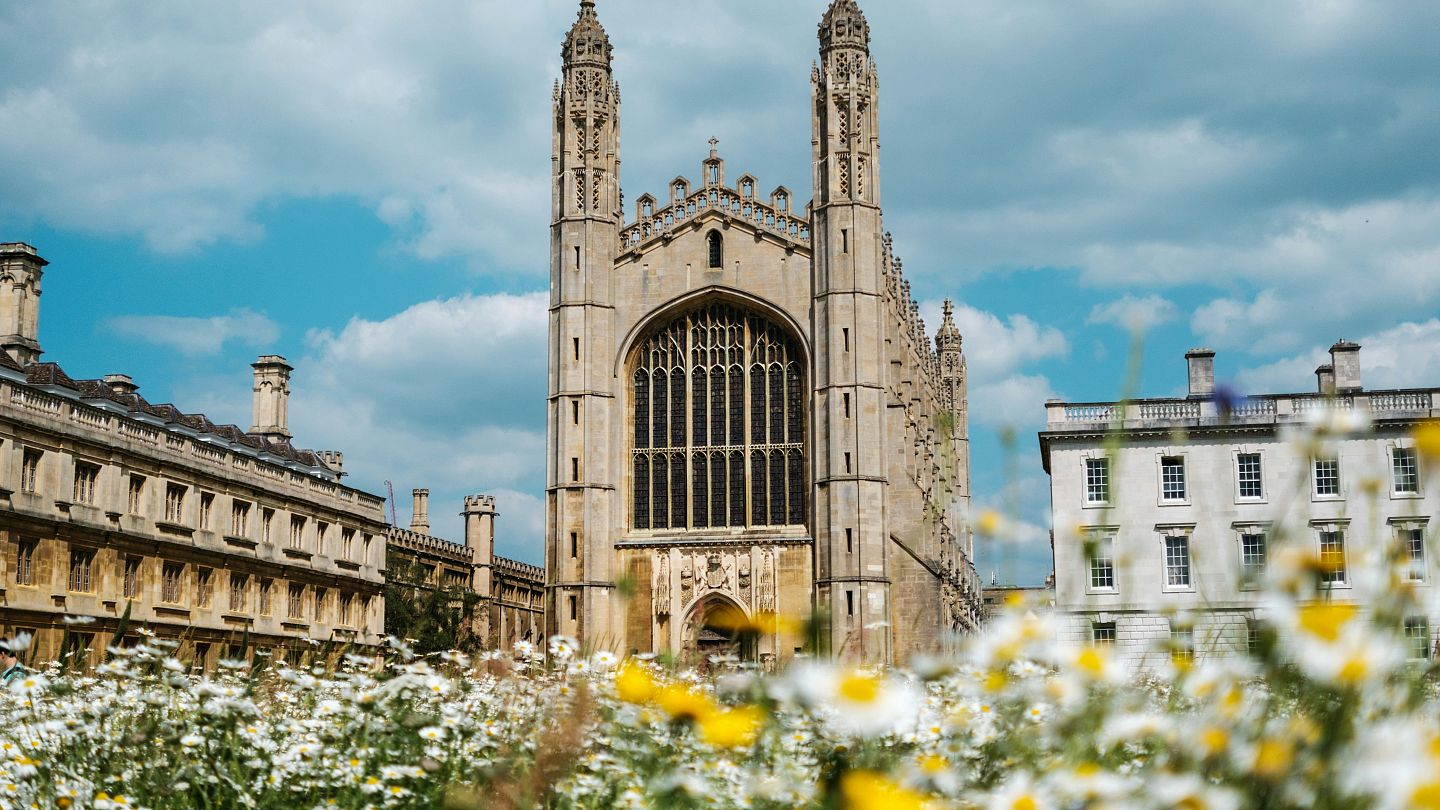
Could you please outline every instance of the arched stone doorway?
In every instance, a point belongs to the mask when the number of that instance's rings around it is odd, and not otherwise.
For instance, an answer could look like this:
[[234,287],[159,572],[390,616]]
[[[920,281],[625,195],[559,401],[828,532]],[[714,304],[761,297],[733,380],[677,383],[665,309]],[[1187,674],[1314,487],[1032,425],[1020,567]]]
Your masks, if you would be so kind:
[[684,663],[703,669],[709,667],[709,657],[730,655],[745,660],[754,660],[754,639],[743,632],[751,623],[744,609],[728,597],[718,593],[711,593],[700,599],[692,608],[684,625],[683,654]]

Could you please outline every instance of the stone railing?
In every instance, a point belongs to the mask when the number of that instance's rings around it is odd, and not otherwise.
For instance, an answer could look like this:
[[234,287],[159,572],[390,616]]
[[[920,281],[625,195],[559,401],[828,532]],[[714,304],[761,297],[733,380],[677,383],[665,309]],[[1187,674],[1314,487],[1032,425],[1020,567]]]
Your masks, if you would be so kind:
[[1178,398],[1138,400],[1127,403],[1073,403],[1050,401],[1046,403],[1047,425],[1050,429],[1064,429],[1068,426],[1116,425],[1126,427],[1139,427],[1146,423],[1179,423],[1212,424],[1226,422],[1282,421],[1310,418],[1315,414],[1338,411],[1363,411],[1377,417],[1405,418],[1423,416],[1440,410],[1440,388],[1365,392],[1361,391],[1332,396],[1316,394],[1290,394],[1268,395],[1238,400],[1223,417],[1216,401],[1209,398]]
[[1198,419],[1201,415],[1200,404],[1198,400],[1172,400],[1155,402],[1141,402],[1136,406],[1141,419],[1149,420]]
[[1386,392],[1375,392],[1370,395],[1370,407],[1373,412],[1412,411],[1427,411],[1435,406],[1435,391],[1388,391]]
[[42,413],[55,414],[60,413],[63,401],[58,397],[24,388],[15,387],[11,392],[11,402],[24,408]]
[[635,224],[623,227],[620,233],[620,248],[622,252],[629,251],[652,239],[673,231],[678,226],[711,209],[723,210],[754,225],[763,231],[775,234],[792,242],[808,245],[810,241],[809,221],[734,190],[718,186],[705,187],[683,199],[647,214],[642,210]]
[[1294,413],[1302,414],[1320,411],[1345,410],[1353,410],[1355,403],[1353,396],[1338,396],[1308,395],[1289,398]]

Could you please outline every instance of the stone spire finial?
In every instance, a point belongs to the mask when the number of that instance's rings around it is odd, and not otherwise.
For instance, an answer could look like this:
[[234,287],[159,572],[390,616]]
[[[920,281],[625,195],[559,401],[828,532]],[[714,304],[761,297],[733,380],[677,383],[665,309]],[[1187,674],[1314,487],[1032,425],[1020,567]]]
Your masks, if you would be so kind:
[[718,157],[718,139],[713,136],[709,140],[710,150],[709,157],[713,159]]
[[562,61],[565,66],[580,65],[589,65],[609,70],[611,63],[611,44],[596,14],[594,0],[581,0],[576,21],[568,33],[562,51]]
[[943,319],[942,324],[937,333],[936,340],[937,351],[951,350],[960,350],[962,341],[962,336],[953,319],[954,306],[950,299],[945,299],[943,307]]
[[834,0],[824,15],[819,25],[819,37],[822,53],[834,48],[845,47],[855,48],[868,53],[869,37],[869,27],[865,17],[855,0]]

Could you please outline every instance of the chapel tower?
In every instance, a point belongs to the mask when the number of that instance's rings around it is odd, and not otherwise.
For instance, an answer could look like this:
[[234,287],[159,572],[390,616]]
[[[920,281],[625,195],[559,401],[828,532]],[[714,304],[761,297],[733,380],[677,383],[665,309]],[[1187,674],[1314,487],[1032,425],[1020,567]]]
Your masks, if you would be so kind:
[[553,101],[551,279],[548,392],[546,544],[548,594],[545,632],[601,640],[614,635],[610,622],[615,575],[608,543],[615,529],[614,503],[619,467],[607,431],[614,402],[610,364],[615,351],[613,270],[620,223],[619,146],[620,94],[611,71],[611,43],[596,15],[594,0],[581,0],[579,13],[562,46],[562,78],[556,83]]
[[886,510],[886,408],[883,240],[879,194],[878,85],[875,65],[869,55],[869,26],[855,0],[834,0],[819,24],[820,62],[812,71],[812,140],[814,177],[811,333],[815,342],[812,405],[815,453],[813,457],[816,608],[831,616],[830,653],[868,663],[890,661],[890,634],[883,630],[891,611]]

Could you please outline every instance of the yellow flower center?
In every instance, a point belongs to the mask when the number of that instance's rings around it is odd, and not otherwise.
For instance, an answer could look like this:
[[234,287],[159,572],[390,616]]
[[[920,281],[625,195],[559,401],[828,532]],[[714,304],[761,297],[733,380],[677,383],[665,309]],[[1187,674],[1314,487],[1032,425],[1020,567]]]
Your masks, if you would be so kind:
[[1338,674],[1338,678],[1341,683],[1353,685],[1362,682],[1369,671],[1368,661],[1359,656],[1348,658]]
[[1332,642],[1337,639],[1342,629],[1357,614],[1357,607],[1352,604],[1325,603],[1302,606],[1299,611],[1299,625],[1302,630],[1318,638]]
[[1432,781],[1416,788],[1411,797],[1411,807],[1422,808],[1426,810],[1440,810],[1440,781]]
[[1414,438],[1415,446],[1421,456],[1433,461],[1440,461],[1440,420],[1426,420],[1417,426],[1414,431]]
[[1254,769],[1260,775],[1270,777],[1276,777],[1284,775],[1293,760],[1293,752],[1290,745],[1285,741],[1267,739],[1260,742],[1257,748]]
[[1032,795],[1025,794],[1016,798],[1012,804],[1012,810],[1036,810],[1038,804]]
[[1213,754],[1221,752],[1227,748],[1229,741],[1229,734],[1224,729],[1212,726],[1203,731],[1201,737],[1204,746],[1208,753]]
[[631,703],[643,703],[652,699],[657,691],[657,685],[649,673],[641,667],[632,662],[627,664],[616,674],[615,683],[618,697],[623,701]]
[[905,788],[874,771],[850,771],[841,778],[840,791],[844,801],[842,805],[847,810],[922,810],[925,806],[925,796]]
[[1098,676],[1103,672],[1105,663],[1103,654],[1096,647],[1086,647],[1080,651],[1076,658],[1075,665],[1080,669],[1093,676]]
[[879,680],[873,676],[856,673],[848,676],[840,682],[838,690],[840,695],[847,700],[856,703],[869,703],[874,701],[878,698],[880,690]]
[[758,736],[764,717],[763,713],[758,707],[747,706],[734,709],[717,711],[702,717],[698,720],[698,729],[701,739],[712,746],[728,748],[741,748],[753,745]]

